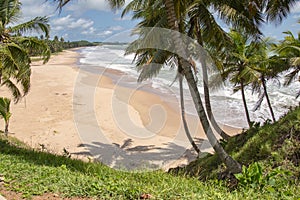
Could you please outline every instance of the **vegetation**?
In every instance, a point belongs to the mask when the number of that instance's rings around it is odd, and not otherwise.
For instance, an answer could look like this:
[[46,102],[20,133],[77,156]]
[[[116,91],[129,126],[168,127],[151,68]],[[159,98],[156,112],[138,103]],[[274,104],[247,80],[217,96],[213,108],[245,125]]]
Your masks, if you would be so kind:
[[62,36],[59,40],[58,37],[59,36],[54,36],[54,39],[52,40],[48,39],[44,39],[43,35],[42,37],[41,35],[40,39],[45,41],[48,45],[50,49],[51,53],[60,52],[64,50],[65,49],[75,48],[79,47],[96,46],[102,44],[98,42],[91,42],[83,40],[79,41],[75,41],[69,42],[71,41],[65,41],[63,37]]
[[[273,124],[268,120],[265,123],[261,128],[259,124],[256,124],[251,128],[245,132],[231,138],[227,141],[223,143],[224,148],[238,161],[245,166],[248,166],[255,162],[258,162],[268,170],[280,168],[291,172],[294,180],[298,180],[300,173],[299,169],[300,149],[300,108],[297,107],[286,115]],[[221,166],[219,161],[215,155],[207,155],[207,156],[192,163],[184,169],[191,175],[198,176],[202,179],[212,178],[216,178]]]
[[22,37],[23,33],[35,31],[44,33],[47,37],[49,33],[49,28],[48,19],[44,17],[37,17],[27,22],[13,26],[11,24],[15,23],[19,20],[21,8],[21,3],[17,0],[7,0],[5,1],[1,1],[0,6],[0,17],[1,21],[0,30],[0,62],[1,60],[0,69],[0,85],[5,86],[9,88],[16,103],[23,96],[24,96],[29,92],[30,86],[30,77],[31,73],[30,64],[31,63],[30,56],[30,50],[35,49],[39,50],[39,54],[46,63],[50,57],[50,52],[48,47],[45,42],[32,37]]
[[8,133],[9,121],[12,114],[11,114],[10,110],[10,106],[11,100],[9,98],[1,97],[0,98],[0,117],[4,119],[5,125],[5,129],[4,129],[5,131],[4,132],[6,136]]
[[[158,1],[146,0],[134,0],[123,10],[123,15],[131,11],[134,13],[133,18],[142,20],[137,26],[139,38],[133,42],[127,51],[136,54],[136,60],[137,68],[141,70],[140,81],[152,77],[159,73],[161,66],[157,67],[149,66],[153,63],[163,64],[172,59],[174,64],[177,69],[178,73],[186,79],[200,121],[207,137],[214,150],[221,160],[231,172],[236,173],[241,172],[241,165],[228,154],[220,144],[213,132],[213,128],[227,139],[228,137],[215,123],[211,110],[209,96],[206,61],[205,55],[200,55],[200,61],[202,65],[204,86],[204,90],[206,103],[206,113],[203,105],[193,70],[193,65],[187,59],[192,57],[185,49],[184,41],[178,33],[186,34],[196,39],[201,46],[208,46],[220,55],[222,55],[229,50],[229,55],[225,55],[225,61],[220,61],[221,65],[226,65],[226,61],[229,60],[233,62],[232,66],[237,66],[238,72],[232,79],[237,86],[238,83],[242,92],[243,100],[249,127],[253,126],[248,113],[244,90],[245,86],[251,83],[254,89],[260,90],[258,85],[262,85],[264,90],[262,98],[266,97],[273,121],[275,121],[275,116],[268,96],[266,84],[266,77],[272,69],[268,71],[270,63],[263,62],[266,60],[271,61],[267,56],[265,46],[255,42],[261,40],[262,34],[260,30],[260,25],[270,22],[280,23],[285,16],[290,12],[290,7],[296,2],[292,0],[284,2],[262,1],[257,2],[249,1],[205,1],[195,1],[185,2],[169,0]],[[164,49],[152,48],[146,45],[143,49],[137,48],[141,44],[157,42],[162,42],[161,38],[153,37],[151,41],[147,41],[148,34],[144,29],[148,27],[158,27],[172,29],[170,40],[166,45],[172,45],[175,52],[171,53]],[[216,12],[224,22],[233,28],[252,38],[253,41],[250,41],[242,35],[237,34],[229,40],[230,36],[220,27],[211,12]],[[108,1],[113,9],[120,8],[124,5],[124,1],[121,0],[117,1]],[[188,137],[192,144],[195,144],[191,139],[183,116],[184,126]],[[59,2],[60,9],[70,1],[54,0]],[[237,47],[240,51],[235,53]],[[241,41],[243,46],[238,46]],[[245,51],[250,50],[249,55]],[[183,96],[180,101],[183,102]],[[258,55],[262,52],[262,56]],[[275,73],[271,73],[273,77]]]
[[[300,195],[299,177],[300,173],[299,165],[300,153],[300,108],[296,108],[274,124],[267,123],[262,127],[255,126],[243,134],[230,138],[224,147],[236,159],[244,165],[242,173],[236,175],[238,183],[232,179],[221,180],[229,174],[223,173],[224,167],[219,161],[216,155],[209,155],[192,163],[184,169],[173,169],[169,174],[161,171],[129,173],[112,169],[99,163],[84,162],[79,160],[73,160],[65,156],[59,156],[32,149],[12,138],[0,138],[0,170],[4,180],[3,186],[8,190],[12,190],[29,198],[33,195],[54,194],[64,197],[97,197],[101,199],[137,199],[144,195],[148,194],[154,199],[297,199]],[[177,170],[177,175],[173,175]]]
[[[299,38],[295,38],[289,31],[286,38],[278,44],[271,44],[267,39],[263,39],[260,29],[262,24],[269,22],[279,23],[286,17],[295,1],[232,1],[181,1],[165,0],[161,1],[145,0],[135,0],[128,4],[123,13],[133,12],[133,18],[141,20],[136,28],[139,38],[128,46],[127,53],[135,53],[136,66],[140,71],[139,82],[157,75],[165,63],[170,63],[177,69],[180,86],[182,118],[187,135],[195,150],[199,151],[192,138],[185,120],[184,99],[182,88],[183,77],[187,81],[199,119],[206,135],[216,154],[204,156],[185,167],[170,170],[171,175],[160,171],[131,173],[116,171],[97,163],[87,163],[77,160],[72,160],[65,156],[58,156],[31,149],[13,140],[0,138],[0,169],[3,174],[5,188],[21,193],[26,197],[48,193],[57,193],[62,196],[97,197],[104,199],[135,199],[149,197],[160,199],[214,199],[218,198],[235,199],[295,199],[300,197],[299,191],[300,127],[300,108],[295,109],[277,121],[269,98],[266,81],[286,72],[286,85],[294,81],[299,72]],[[11,22],[8,17],[16,16],[20,9],[20,2],[16,0],[9,0],[2,3],[0,11],[2,22],[0,31],[1,55],[0,83],[9,87],[12,91],[16,102],[29,91],[30,81],[30,55],[42,55],[45,62],[49,59],[50,52],[58,52],[66,48],[95,45],[99,44],[85,41],[67,42],[56,36],[49,41],[47,19],[39,17],[27,23],[13,27],[7,27]],[[207,57],[210,53],[224,80],[230,80],[234,85],[233,91],[241,90],[246,116],[250,130],[231,138],[215,123],[211,108],[209,94]],[[251,121],[247,106],[245,92],[246,87],[259,94],[258,107],[265,97],[268,104],[273,124],[268,119],[262,127]],[[202,67],[205,105],[202,102],[197,84],[196,75],[197,70],[193,64],[193,55],[185,51],[184,42],[177,33],[187,35],[195,40],[207,51],[207,55],[198,55]],[[154,48],[135,48],[142,44],[158,42],[156,37],[149,40],[148,33],[143,30],[147,27],[166,28],[172,30],[170,38],[164,38],[164,44],[172,47],[175,52]],[[0,102],[0,113],[5,121],[5,133],[8,132],[10,100],[2,98]],[[41,38],[21,37],[21,33],[32,29],[42,30],[45,34]],[[232,28],[228,34],[218,24],[212,12],[216,12],[222,21]],[[120,8],[125,2],[121,1],[109,1],[113,8]],[[212,130],[217,131],[225,140],[218,141]],[[71,0],[53,0],[59,2],[60,8]],[[22,85],[23,96],[13,80]]]

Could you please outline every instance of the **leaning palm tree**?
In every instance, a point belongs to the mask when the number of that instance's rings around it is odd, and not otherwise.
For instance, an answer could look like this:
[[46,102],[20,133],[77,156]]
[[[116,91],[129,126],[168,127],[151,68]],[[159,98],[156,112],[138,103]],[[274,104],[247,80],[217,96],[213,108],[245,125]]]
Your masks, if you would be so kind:
[[[175,51],[179,55],[185,59],[179,59],[179,66],[183,66],[181,72],[184,76],[188,83],[189,87],[197,112],[205,133],[209,141],[213,147],[215,151],[231,172],[236,173],[241,172],[241,166],[226,153],[216,138],[213,133],[202,103],[195,78],[193,73],[191,64],[186,60],[185,60],[188,56],[185,51],[185,46],[183,42],[179,33],[185,30],[180,20],[184,21],[185,13],[181,13],[182,8],[181,5],[185,3],[181,1],[165,0],[161,2],[155,2],[152,4],[147,1],[140,0],[142,1],[137,1],[137,13],[139,10],[139,6],[143,5],[150,6],[160,4],[166,10],[167,16],[167,24],[169,29],[174,30],[170,34],[171,38],[172,38]],[[118,8],[124,4],[125,0],[110,0],[108,1],[114,8]],[[59,2],[59,6],[60,8],[71,0],[53,0]],[[254,12],[245,17],[251,19],[253,15],[260,17],[259,12]],[[263,1],[263,5],[268,5],[271,3],[268,1]],[[239,1],[229,1],[234,5]],[[228,15],[227,19],[232,19],[232,15]],[[149,52],[153,53],[153,50],[149,50]],[[285,10],[281,8],[279,11]],[[243,23],[243,21],[239,21],[241,22],[236,23]],[[275,5],[281,5],[280,3]],[[254,5],[253,8],[257,8]],[[150,12],[149,15],[153,15]],[[254,22],[258,22],[258,20]]]
[[5,125],[5,130],[4,132],[7,137],[8,132],[9,122],[11,116],[10,107],[11,100],[7,98],[3,97],[0,97],[0,117],[4,119]]
[[31,63],[30,54],[31,49],[35,49],[41,55],[44,62],[48,61],[50,57],[50,53],[49,48],[45,42],[33,37],[22,37],[22,33],[28,33],[34,31],[44,33],[47,37],[49,33],[49,28],[48,19],[45,17],[37,17],[34,19],[24,23],[13,26],[11,24],[16,24],[20,16],[21,8],[21,4],[19,0],[6,0],[0,2],[0,58],[1,62],[0,67],[0,86],[7,86],[11,91],[15,101],[18,102],[21,97],[27,94],[30,88],[30,77],[31,73],[30,64]]

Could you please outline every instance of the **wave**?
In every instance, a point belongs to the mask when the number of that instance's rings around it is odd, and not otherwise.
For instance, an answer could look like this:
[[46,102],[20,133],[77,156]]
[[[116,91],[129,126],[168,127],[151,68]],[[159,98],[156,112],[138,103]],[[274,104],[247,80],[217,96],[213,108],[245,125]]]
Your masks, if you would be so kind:
[[[87,65],[103,67],[109,69],[118,70],[125,73],[128,77],[124,79],[123,84],[130,87],[138,85],[136,83],[138,73],[133,63],[134,55],[130,55],[124,56],[126,45],[102,45],[104,46],[89,47],[83,48],[80,52],[82,56],[80,60],[80,65]],[[231,84],[227,83],[220,88],[221,89],[211,91],[211,102],[216,120],[224,124],[241,128],[247,127],[242,100],[240,92],[233,93]],[[283,74],[277,82],[273,81],[267,81],[268,91],[274,110],[277,119],[281,116],[286,113],[289,107],[297,106],[299,103],[295,96],[300,87],[300,83],[296,82],[287,87],[280,86],[283,82]],[[170,87],[176,76],[176,70],[171,70],[167,67],[163,67],[163,68],[158,76],[150,81],[146,81],[139,87],[141,88],[158,94],[166,101],[170,101],[175,97],[179,99],[178,85],[177,81]],[[258,122],[262,122],[270,118],[270,116],[266,101],[264,100],[259,110],[255,112],[251,111],[254,107],[258,99],[258,95],[252,94],[252,90],[248,89],[246,91],[247,101],[250,113],[251,119]],[[187,83],[184,83],[184,90],[187,113],[195,115],[196,113],[188,88]],[[203,90],[201,80],[201,73],[198,73],[198,82],[200,94],[203,96]],[[143,84],[148,86],[143,88]]]

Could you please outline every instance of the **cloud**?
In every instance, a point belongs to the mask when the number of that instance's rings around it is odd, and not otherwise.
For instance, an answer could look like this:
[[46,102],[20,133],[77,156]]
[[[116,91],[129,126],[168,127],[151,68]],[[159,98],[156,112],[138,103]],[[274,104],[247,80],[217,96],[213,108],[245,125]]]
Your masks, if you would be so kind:
[[111,28],[110,26],[108,30],[115,31],[119,31],[124,29],[124,27],[120,26],[112,26]]
[[52,20],[52,25],[54,30],[61,30],[61,26],[62,27],[70,29],[86,29],[92,27],[94,23],[95,22],[89,19],[80,18],[78,19],[73,18],[71,15],[67,15],[67,16],[55,19]]
[[111,35],[113,32],[109,30],[107,30],[97,33],[97,36],[101,37],[104,38],[102,37],[107,37]]
[[294,6],[291,10],[292,13],[300,13],[300,2],[298,1],[297,1]]
[[108,4],[106,0],[78,0],[73,3],[66,6],[66,9],[72,11],[78,11],[83,12],[87,10],[92,10],[105,11],[110,10],[109,4]]
[[128,15],[123,17],[121,18],[122,17],[117,17],[113,19],[116,21],[124,21],[131,20],[131,16]]
[[90,27],[90,28],[81,32],[82,33],[80,34],[87,35],[95,34],[96,29],[94,27]]
[[71,17],[71,15],[67,15],[67,16],[55,19],[52,20],[52,24],[56,26],[68,26],[73,20],[74,22],[74,18]]
[[70,23],[72,24],[68,25],[68,27],[72,29],[77,28],[81,28],[85,29],[90,27],[95,23],[91,20],[88,20],[80,18],[80,19],[77,20]]
[[50,2],[31,0],[20,0],[20,1],[22,4],[21,8],[22,10],[22,14],[23,20],[21,21],[27,21],[34,18],[38,16],[51,16],[55,14],[56,10],[56,9],[55,5],[48,3]]
[[[72,2],[68,4],[67,3],[66,9],[70,11],[83,12],[87,11],[88,10],[106,11],[110,11],[111,9],[109,4],[107,0],[79,0]],[[129,4],[132,0],[125,0],[125,6]]]

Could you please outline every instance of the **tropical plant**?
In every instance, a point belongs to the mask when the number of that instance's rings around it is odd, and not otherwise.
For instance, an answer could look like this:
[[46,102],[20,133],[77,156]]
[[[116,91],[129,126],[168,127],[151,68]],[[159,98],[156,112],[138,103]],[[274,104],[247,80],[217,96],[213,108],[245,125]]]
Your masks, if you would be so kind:
[[225,57],[223,76],[224,78],[228,78],[234,85],[234,92],[241,90],[242,98],[245,111],[246,117],[249,127],[252,125],[246,101],[245,90],[245,86],[252,86],[252,91],[260,94],[259,100],[254,110],[258,109],[262,102],[264,97],[266,98],[272,119],[275,121],[275,117],[267,90],[266,80],[276,78],[281,69],[285,64],[285,60],[280,58],[277,55],[269,56],[268,46],[269,48],[270,44],[269,39],[255,41],[257,40],[252,40],[248,35],[237,31],[231,30],[229,34],[230,35],[234,45],[230,49],[226,49],[226,59]]
[[[186,13],[185,6],[189,4],[186,2],[169,0],[159,1],[143,1],[134,1],[135,3],[131,4],[129,10],[134,10],[137,17],[135,18],[149,19],[158,12],[158,11],[145,13],[141,12],[143,9],[155,6],[165,9],[165,16],[158,17],[158,21],[155,23],[161,23],[165,22],[169,29],[173,30],[170,34],[175,51],[179,55],[184,58],[188,58],[190,56],[185,53],[184,44],[178,33],[185,33],[185,25],[184,27]],[[182,66],[182,69],[178,68],[178,72],[182,74],[186,78],[197,112],[205,133],[209,141],[218,155],[232,173],[236,173],[240,172],[241,168],[240,164],[233,160],[224,150],[214,135],[202,103],[193,72],[191,64],[186,59],[178,59],[178,67]],[[236,7],[245,11],[243,15],[245,20],[236,20],[234,24],[246,24],[255,25],[264,20],[263,19],[262,9],[267,11],[267,18],[273,19],[275,17],[284,15],[289,11],[283,6],[289,6],[290,3],[295,1],[290,1],[283,3],[274,4],[270,1],[265,0],[258,5],[253,5],[257,2],[250,1],[252,2],[245,1],[250,5],[245,6],[250,8],[253,10],[246,9],[242,6]],[[156,59],[162,61],[164,56],[168,54],[162,50],[143,49],[142,51],[135,53],[142,55],[136,62],[145,63],[153,62],[158,56],[161,59]],[[230,10],[231,7],[216,7],[215,8],[221,11],[221,15],[223,19],[230,21],[233,19],[234,15],[238,9]],[[113,8],[119,8],[124,4],[124,0],[110,0],[109,2]],[[71,0],[53,0],[59,2],[59,6],[60,8]],[[256,26],[252,26],[253,28],[251,33],[260,34],[259,30]],[[230,1],[232,6],[241,5],[238,1]],[[151,76],[158,73],[161,67],[156,67]],[[139,25],[145,25],[152,20],[145,20]],[[274,5],[273,7],[265,9],[265,6],[271,6]],[[275,11],[280,11],[279,14],[275,14]],[[155,56],[158,51],[161,55]],[[140,32],[142,36],[143,38],[143,32]],[[280,6],[279,9],[275,6]]]
[[[33,49],[41,55],[45,63],[50,59],[50,52],[47,44],[43,41],[33,37],[22,37],[21,34],[35,31],[42,32],[48,37],[49,31],[48,19],[45,17],[37,17],[27,22],[13,26],[11,25],[16,23],[20,17],[21,8],[21,4],[19,0],[5,0],[0,2],[0,18],[1,22],[0,27],[0,58],[1,62],[0,67],[0,84],[8,87],[11,91],[16,103],[23,96],[27,94],[30,88],[30,77],[31,73],[30,64],[31,63],[30,54]],[[22,91],[18,88],[21,87]]]
[[[298,75],[300,71],[300,33],[299,33],[297,38],[294,36],[292,32],[288,31],[283,33],[286,34],[286,35],[283,41],[282,41],[277,45],[274,46],[275,51],[279,54],[280,57],[284,58],[289,59],[289,65],[284,65],[287,67],[282,71],[288,71],[287,75],[286,73],[285,85],[290,85],[294,80],[298,79],[298,81],[300,81],[300,77]],[[296,95],[297,99],[300,95],[300,89]]]
[[[273,122],[275,122],[276,121],[274,113],[268,93],[267,86],[267,81],[271,79],[277,78],[278,76],[288,65],[287,59],[283,58],[280,57],[276,55],[272,55],[271,49],[274,44],[270,38],[265,38],[264,40],[257,42],[256,41],[257,48],[256,55],[257,53],[256,60],[256,65],[252,70],[258,72],[259,76],[257,80],[252,81],[252,90],[257,92],[259,93],[261,98],[259,100],[256,108],[259,107],[264,97],[265,97],[268,105]],[[263,91],[262,93],[261,91],[261,87]]]
[[245,87],[250,84],[252,80],[256,80],[258,76],[256,72],[252,70],[251,66],[255,65],[256,61],[255,59],[257,54],[256,53],[257,48],[255,43],[250,41],[249,35],[243,34],[233,30],[230,30],[229,34],[233,43],[231,46],[226,48],[226,56],[223,64],[224,68],[222,74],[223,78],[231,80],[229,81],[234,84],[234,92],[241,90],[242,99],[245,111],[246,117],[249,127],[253,126],[252,125],[246,100]]
[[8,133],[9,122],[11,115],[10,108],[10,104],[11,100],[8,98],[4,97],[0,97],[0,117],[4,119],[5,125],[5,130],[4,132],[6,136]]

